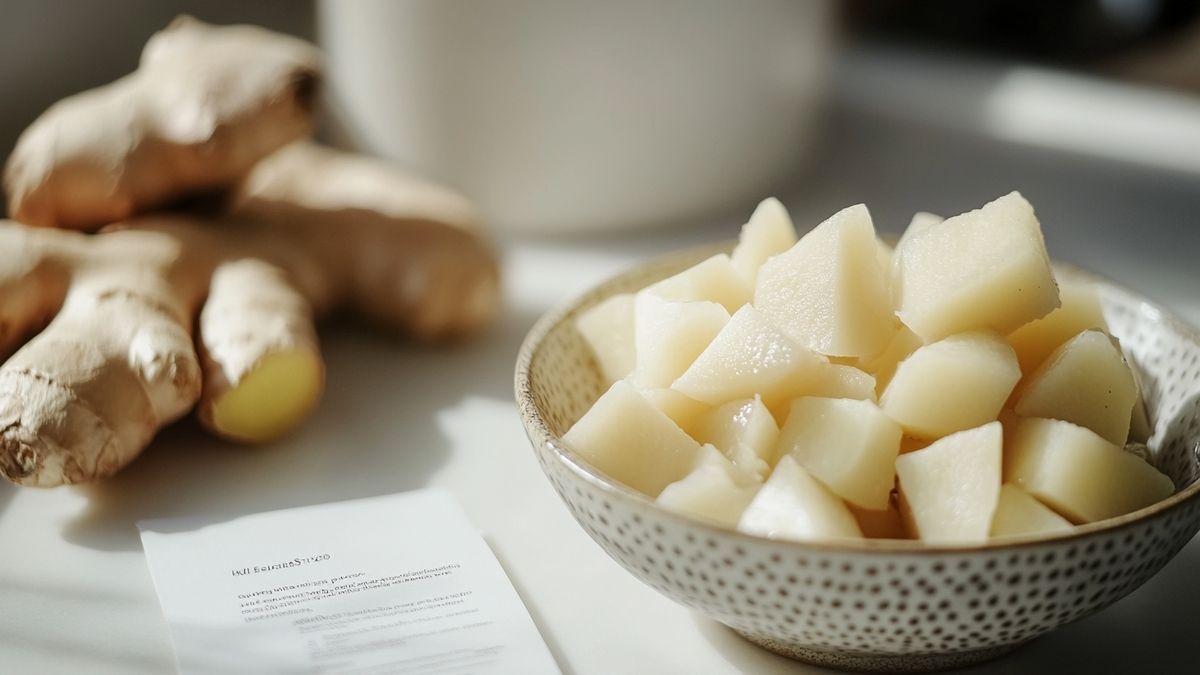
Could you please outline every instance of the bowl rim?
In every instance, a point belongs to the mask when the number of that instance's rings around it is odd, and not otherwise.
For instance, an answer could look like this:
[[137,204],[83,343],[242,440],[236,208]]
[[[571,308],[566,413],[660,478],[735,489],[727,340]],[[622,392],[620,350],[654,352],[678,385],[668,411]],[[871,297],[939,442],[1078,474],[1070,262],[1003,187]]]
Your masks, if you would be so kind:
[[[1163,500],[1129,513],[1099,521],[1073,526],[1071,531],[1050,536],[1036,535],[1006,537],[973,545],[925,543],[914,539],[839,539],[802,541],[753,535],[662,507],[653,499],[607,476],[576,455],[550,430],[534,402],[529,375],[533,360],[548,334],[579,308],[583,301],[610,286],[616,286],[646,266],[664,267],[730,251],[733,240],[702,244],[640,260],[552,308],[535,323],[521,344],[514,371],[514,390],[518,411],[530,442],[547,448],[576,475],[611,496],[633,501],[681,524],[704,531],[711,536],[731,537],[751,545],[777,545],[797,552],[923,554],[936,555],[1012,551],[1082,539],[1131,527],[1182,507],[1200,494],[1200,476],[1194,477],[1191,483]],[[1155,320],[1163,323],[1195,344],[1200,345],[1200,330],[1154,301],[1104,276],[1072,264],[1052,261],[1056,270],[1088,278],[1141,304],[1141,311],[1151,310]]]

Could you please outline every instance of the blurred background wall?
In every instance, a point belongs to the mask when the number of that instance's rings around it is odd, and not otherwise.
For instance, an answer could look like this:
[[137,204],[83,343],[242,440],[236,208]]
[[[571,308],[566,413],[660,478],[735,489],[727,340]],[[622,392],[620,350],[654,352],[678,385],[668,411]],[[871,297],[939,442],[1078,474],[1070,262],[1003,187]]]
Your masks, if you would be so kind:
[[[1065,0],[1049,3],[1038,0],[846,0],[839,3],[839,13],[852,34],[955,51],[992,54],[1044,62],[1200,92],[1200,3],[1193,0]],[[0,93],[5,98],[0,110],[0,148],[6,155],[21,130],[51,103],[69,94],[108,82],[132,70],[145,39],[182,12],[216,23],[253,23],[309,38],[318,34],[313,0],[6,0],[0,3]]]
[[[1097,126],[1100,136],[1114,139],[1111,147],[1101,147],[1081,135],[1069,149],[1154,163],[1200,177],[1200,116],[1196,113],[1200,83],[1200,4],[1191,0],[1066,0],[1050,3],[1027,0],[845,0],[833,3],[837,29],[852,56],[828,65],[836,96],[856,107],[909,115],[918,121],[950,128],[1003,112],[1025,141],[1041,139],[1052,145],[1091,123],[1076,124],[1070,114],[1074,99],[1063,103],[1065,118],[1042,114],[1064,88],[1058,80],[1012,68],[1027,63],[1088,76],[1098,82],[1119,81],[1150,85],[1136,92],[1117,90],[1077,99],[1112,102],[1106,125]],[[182,12],[216,23],[253,23],[316,40],[324,32],[317,17],[339,7],[364,5],[358,0],[328,0],[320,11],[311,0],[54,0],[4,0],[0,5],[0,148],[6,156],[21,130],[56,99],[113,80],[133,69],[145,38]],[[434,42],[436,29],[453,34],[453,23],[489,5],[481,0],[395,0],[403,15],[423,20],[396,30],[397,39],[414,42],[413,54]],[[608,57],[624,48],[620,42],[548,40],[556,58],[604,74],[603,84],[618,91],[645,73]],[[589,29],[633,36],[639,33],[626,24],[641,20],[628,12],[645,3],[604,3],[621,8],[603,17],[594,4],[561,0],[554,7],[575,6],[577,10],[555,11],[556,20],[567,14],[590,22]],[[772,0],[748,0],[734,4],[697,0],[679,4],[693,14],[760,13],[780,5]],[[534,0],[504,3],[500,14],[523,14],[504,23],[509,28],[552,20]],[[502,49],[529,48],[531,31],[523,28],[499,43]],[[388,76],[399,64],[369,61],[362,69]],[[468,61],[458,60],[459,75],[486,81]],[[443,68],[456,59],[453,40],[441,51]],[[753,109],[755,100],[729,106],[731,116]],[[627,191],[653,184],[651,179],[626,180]],[[738,20],[741,33],[753,35],[759,24]],[[1003,65],[963,71],[959,65],[980,62]],[[711,134],[697,142],[716,146],[723,134]],[[736,162],[716,168],[729,174],[742,173]],[[683,44],[664,30],[662,45]],[[870,56],[864,61],[853,56],[864,43]],[[389,150],[377,141],[364,149],[378,153]],[[873,47],[901,47],[880,57]],[[480,40],[489,36],[488,25],[476,26]],[[544,111],[548,117],[569,122],[551,108]],[[689,162],[699,172],[706,163],[695,158]],[[603,219],[598,205],[584,209]],[[541,202],[558,190],[542,189]],[[1162,132],[1144,139],[1139,134],[1156,129]],[[522,158],[505,145],[504,156]],[[792,18],[802,22],[807,15],[793,11]],[[671,173],[651,171],[656,181]],[[385,36],[393,28],[377,21]],[[1107,132],[1115,125],[1131,134]],[[819,171],[822,158],[809,165]],[[537,182],[521,182],[537,191]],[[416,12],[420,5],[437,11]],[[777,178],[795,182],[793,174]]]

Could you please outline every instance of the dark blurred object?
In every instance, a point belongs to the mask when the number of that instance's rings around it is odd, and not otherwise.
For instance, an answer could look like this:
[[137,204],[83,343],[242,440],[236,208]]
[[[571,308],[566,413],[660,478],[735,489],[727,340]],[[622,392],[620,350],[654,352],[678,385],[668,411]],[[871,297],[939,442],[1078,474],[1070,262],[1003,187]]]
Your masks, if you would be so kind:
[[1200,22],[1193,22],[1186,31],[1132,52],[1119,55],[1104,65],[1106,71],[1120,78],[1200,92]]
[[1166,40],[1178,34],[1200,15],[1200,4],[1194,0],[1064,0],[1056,3],[1039,0],[985,0],[965,2],[953,0],[854,0],[846,4],[852,24],[872,36],[1016,56],[1063,63],[1086,64],[1111,57],[1153,42]]

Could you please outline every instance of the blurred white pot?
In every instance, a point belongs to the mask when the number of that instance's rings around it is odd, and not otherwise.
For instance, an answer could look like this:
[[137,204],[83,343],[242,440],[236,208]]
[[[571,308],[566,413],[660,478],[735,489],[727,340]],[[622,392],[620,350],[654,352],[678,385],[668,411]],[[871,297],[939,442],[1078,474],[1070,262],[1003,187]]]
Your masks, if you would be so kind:
[[762,195],[799,162],[808,145],[823,96],[832,38],[832,8],[827,0],[675,0],[586,2],[570,0],[357,0],[320,0],[318,28],[326,53],[335,128],[352,142],[453,184],[477,201],[486,215],[503,229],[548,232],[615,229],[677,221]]

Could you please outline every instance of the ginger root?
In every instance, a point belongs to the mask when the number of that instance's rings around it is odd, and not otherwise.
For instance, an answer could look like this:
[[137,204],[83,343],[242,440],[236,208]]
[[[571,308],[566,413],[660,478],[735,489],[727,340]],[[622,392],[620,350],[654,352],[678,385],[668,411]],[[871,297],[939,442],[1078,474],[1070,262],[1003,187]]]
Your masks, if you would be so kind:
[[[319,400],[325,376],[314,321],[343,307],[418,340],[441,341],[474,334],[490,321],[498,309],[498,265],[480,232],[478,215],[464,198],[383,163],[298,141],[309,134],[318,53],[306,43],[247,26],[213,27],[185,17],[151,38],[137,72],[106,87],[64,100],[50,109],[23,134],[5,170],[11,213],[22,223],[0,221],[0,355],[12,355],[0,368],[0,473],[20,485],[49,486],[90,481],[110,475],[135,458],[159,430],[194,407],[201,424],[220,436],[249,443],[269,440],[292,430]],[[213,215],[146,212],[182,198],[219,189],[226,195],[223,211]],[[63,230],[108,226],[95,236]]]
[[252,179],[232,215],[216,220],[181,214],[146,215],[95,235],[34,228],[12,222],[0,226],[0,352],[9,353],[27,336],[41,330],[0,367],[0,472],[15,483],[40,486],[84,482],[110,475],[134,458],[160,429],[196,405],[201,424],[221,436],[251,442],[269,440],[294,428],[318,401],[324,370],[313,321],[344,306],[421,340],[465,336],[485,326],[498,309],[498,270],[489,248],[470,228],[469,209],[452,194],[393,172],[371,171],[392,194],[414,193],[414,204],[458,203],[459,219],[444,220],[430,208],[412,208],[407,215],[390,215],[365,207],[371,196],[351,193],[343,200],[332,190],[321,197],[324,210],[285,200],[296,181],[326,176],[332,186],[342,179],[342,172],[375,168],[372,162],[306,146],[296,148],[291,157],[321,157],[321,161],[295,163],[281,155],[276,184],[256,188]]
[[342,152],[301,141],[288,147],[257,165],[236,195],[231,213],[286,236],[303,238],[326,270],[336,271],[338,286],[348,290],[346,301],[365,317],[426,341],[441,341],[471,335],[493,318],[497,309],[497,267],[491,250],[480,243],[480,221],[471,204],[462,196],[375,159]]
[[137,71],[108,85],[69,97],[52,106],[21,135],[5,167],[4,179],[10,217],[30,225],[89,230],[168,204],[184,196],[228,186],[244,176],[258,160],[285,145],[312,132],[320,53],[305,41],[249,26],[215,27],[183,15],[147,41]]

